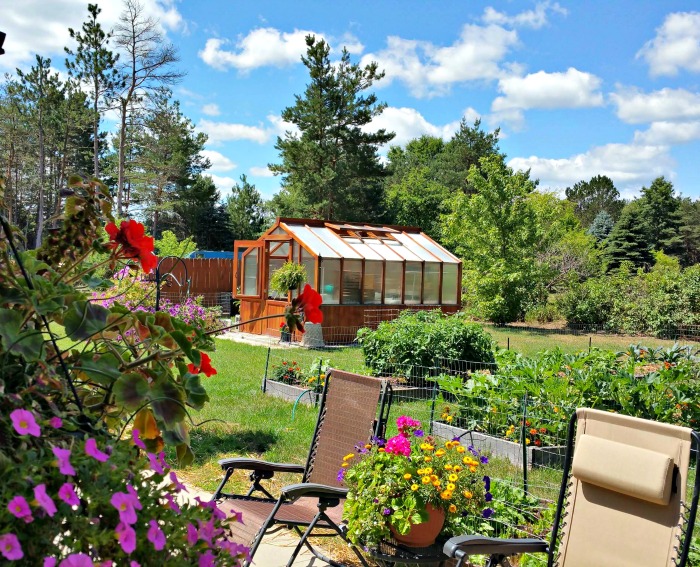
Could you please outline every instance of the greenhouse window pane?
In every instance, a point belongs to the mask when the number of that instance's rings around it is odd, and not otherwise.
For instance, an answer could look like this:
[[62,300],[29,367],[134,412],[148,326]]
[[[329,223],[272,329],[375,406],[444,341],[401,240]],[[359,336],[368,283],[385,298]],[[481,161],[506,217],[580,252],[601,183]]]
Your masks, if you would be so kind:
[[363,304],[367,304],[372,305],[381,304],[382,288],[382,279],[383,266],[382,262],[374,261],[366,261],[365,264],[364,283],[363,296]]
[[341,303],[346,304],[360,304],[361,283],[362,271],[362,260],[345,260],[343,263],[343,272],[342,276],[343,288],[343,294]]
[[287,293],[280,293],[271,289],[270,285],[270,281],[274,272],[278,269],[282,267],[286,260],[281,258],[269,258],[267,287],[268,289],[268,297],[271,299],[278,299],[287,300]]
[[256,248],[248,253],[244,258],[243,273],[243,295],[248,295],[253,296],[258,295],[258,249]]
[[446,305],[456,305],[458,300],[458,265],[454,264],[443,264],[442,296],[442,303]]
[[324,259],[321,264],[320,271],[320,285],[322,298],[324,304],[339,304],[340,300],[340,261],[333,259]]
[[405,291],[404,304],[419,304],[421,300],[422,272],[422,264],[418,262],[406,262],[405,273]]
[[399,262],[386,262],[385,285],[385,304],[401,304],[402,300],[402,295],[403,263]]
[[424,268],[424,280],[423,303],[427,305],[435,305],[439,303],[439,293],[440,263],[425,263]]

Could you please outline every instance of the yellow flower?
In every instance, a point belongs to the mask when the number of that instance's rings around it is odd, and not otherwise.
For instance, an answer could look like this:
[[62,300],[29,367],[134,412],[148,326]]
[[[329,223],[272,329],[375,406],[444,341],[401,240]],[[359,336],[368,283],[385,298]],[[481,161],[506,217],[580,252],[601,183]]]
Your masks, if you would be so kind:
[[444,490],[440,495],[443,500],[448,500],[452,498],[452,492],[449,490]]
[[448,471],[452,470],[452,465],[448,463],[444,467],[444,469]]
[[411,479],[412,477],[413,476],[409,473],[405,473],[403,476],[404,479],[407,480]]
[[417,471],[416,471],[418,475],[423,475],[425,474],[425,470],[423,469],[417,469]]
[[415,483],[411,485],[411,490],[413,491],[417,491],[419,487],[417,483],[416,485]]
[[341,462],[341,467],[348,467],[349,465],[349,463],[347,462],[343,462],[342,464]]
[[424,469],[425,474],[429,475],[433,473],[433,471],[432,467],[428,467]]
[[447,489],[451,491],[454,491],[456,487],[454,483],[448,483],[446,486]]
[[445,455],[446,451],[442,449],[438,449],[435,454],[438,457]]
[[447,419],[448,415],[447,413],[443,413],[441,416],[441,419]]
[[370,449],[372,446],[369,444],[365,444],[364,448],[366,449]]
[[458,453],[463,453],[465,450],[465,448],[461,446],[458,446],[457,449],[456,449]]
[[431,484],[437,489],[440,489],[441,485],[439,481],[435,481]]
[[462,467],[458,465],[456,465],[453,467],[453,471],[456,473],[459,473],[462,469]]
[[526,438],[525,443],[526,441],[526,445],[529,445],[531,442],[529,438]]
[[452,441],[448,441],[446,442],[445,443],[445,447],[448,449],[452,448],[453,444]]
[[450,474],[449,477],[449,481],[452,482],[456,482],[458,479],[458,475],[456,474]]
[[435,482],[439,480],[438,476],[434,474],[431,474],[430,477],[431,481]]
[[477,467],[473,465],[469,467],[470,472],[475,473],[477,469]]
[[420,446],[421,449],[425,451],[433,451],[434,447],[434,446],[426,442],[427,443],[422,443]]
[[432,461],[432,457],[430,456],[425,456],[424,458],[425,462],[430,462]]
[[464,491],[463,494],[465,498],[469,499],[473,498],[473,496],[472,492],[468,491]]
[[343,457],[343,461],[346,461],[351,459],[355,457],[355,455],[354,453],[350,453]]
[[432,481],[431,480],[429,476],[426,476],[422,477],[422,483],[424,484],[428,484]]
[[450,423],[453,421],[453,416],[448,416],[446,419],[447,422]]
[[513,431],[509,429],[509,430],[506,431],[505,435],[508,436],[512,435]]
[[378,449],[378,452],[383,453],[385,452],[385,448],[382,447]]
[[448,509],[449,512],[451,513],[455,513],[457,511],[457,507],[453,504],[451,504]]

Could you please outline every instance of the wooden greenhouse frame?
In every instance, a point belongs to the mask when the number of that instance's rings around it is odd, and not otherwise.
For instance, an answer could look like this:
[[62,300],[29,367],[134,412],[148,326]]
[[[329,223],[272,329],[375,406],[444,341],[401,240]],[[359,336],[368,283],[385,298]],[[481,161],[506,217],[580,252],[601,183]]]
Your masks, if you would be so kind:
[[[277,218],[274,224],[258,240],[243,240],[234,242],[233,296],[240,301],[240,317],[244,321],[269,315],[282,314],[295,291],[280,297],[270,291],[269,283],[272,272],[288,260],[305,265],[309,283],[323,295],[324,328],[357,328],[365,325],[367,310],[440,309],[447,313],[456,312],[460,307],[462,266],[460,260],[438,244],[416,227],[337,222],[307,219]],[[278,336],[281,318],[255,322],[241,326],[241,331]]]

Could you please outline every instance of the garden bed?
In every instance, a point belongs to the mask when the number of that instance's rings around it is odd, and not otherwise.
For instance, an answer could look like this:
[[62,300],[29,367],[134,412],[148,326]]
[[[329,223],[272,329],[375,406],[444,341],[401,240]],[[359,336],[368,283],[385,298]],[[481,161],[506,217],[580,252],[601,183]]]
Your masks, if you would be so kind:
[[[449,440],[459,436],[463,444],[472,444],[481,451],[496,456],[506,458],[515,465],[522,466],[523,458],[523,448],[521,444],[497,437],[474,431],[470,433],[467,430],[440,422],[431,421],[432,435],[439,438]],[[566,446],[551,446],[545,447],[527,446],[527,462],[528,468],[537,467],[550,467],[563,468],[565,456]]]
[[264,393],[276,397],[292,402],[298,402],[307,405],[318,405],[320,399],[321,393],[311,391],[310,389],[271,380],[265,380]]

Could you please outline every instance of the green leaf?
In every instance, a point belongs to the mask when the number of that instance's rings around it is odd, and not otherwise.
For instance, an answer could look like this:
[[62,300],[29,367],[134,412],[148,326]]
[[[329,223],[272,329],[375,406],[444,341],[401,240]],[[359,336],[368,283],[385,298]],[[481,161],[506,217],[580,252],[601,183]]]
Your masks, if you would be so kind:
[[193,463],[194,459],[194,454],[192,450],[187,444],[181,444],[176,447],[176,453],[179,467],[185,467]]
[[90,380],[98,384],[107,386],[111,384],[121,376],[119,369],[120,363],[116,356],[110,352],[98,354],[91,352],[87,352],[80,356],[79,366],[80,370],[86,374]]
[[114,287],[114,283],[110,280],[101,278],[96,276],[92,274],[86,274],[81,280],[85,285],[91,289],[101,288],[102,289],[106,289]]
[[135,373],[131,373],[120,376],[115,383],[114,388],[115,401],[130,410],[136,409],[142,405],[147,398],[149,391],[149,386],[147,381],[141,374]]
[[209,397],[201,383],[200,376],[189,374],[184,381],[184,385],[187,396],[187,403],[197,410],[201,409],[208,400],[209,402]]
[[151,386],[151,406],[155,415],[164,423],[166,428],[172,428],[172,424],[184,420],[187,414],[184,407],[185,397],[183,390],[175,384],[167,380],[161,380]]
[[6,349],[24,357],[28,361],[34,361],[40,359],[42,355],[44,339],[42,332],[32,329],[22,331],[21,326],[23,318],[21,312],[7,309],[0,309],[0,336]]
[[67,334],[71,339],[78,340],[86,339],[102,331],[105,327],[109,311],[103,307],[89,302],[81,300],[73,302],[64,316],[64,326]]
[[172,425],[174,426],[163,431],[163,437],[166,443],[170,445],[178,445],[183,444],[189,445],[190,439],[188,428],[186,422],[179,422]]
[[191,361],[197,366],[201,363],[200,352],[192,349],[192,345],[183,332],[176,330],[170,333],[171,336],[176,342],[180,348]]

